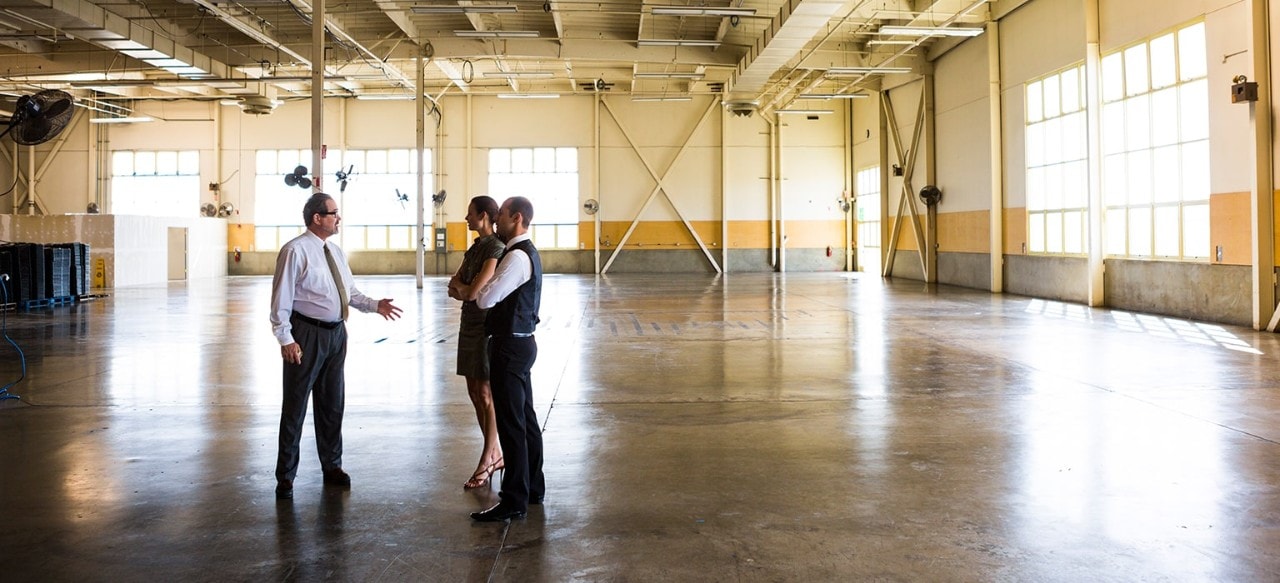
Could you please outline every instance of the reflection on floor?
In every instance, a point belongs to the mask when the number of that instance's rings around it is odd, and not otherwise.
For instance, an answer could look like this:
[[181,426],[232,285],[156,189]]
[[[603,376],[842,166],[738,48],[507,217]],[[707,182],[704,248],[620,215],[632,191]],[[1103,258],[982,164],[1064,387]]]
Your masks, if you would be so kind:
[[[473,524],[466,515],[495,501],[494,489],[466,493],[460,486],[478,462],[479,434],[463,381],[453,374],[457,308],[436,277],[421,290],[407,277],[359,278],[367,295],[394,298],[407,314],[398,322],[352,314],[344,464],[355,482],[349,494],[323,490],[309,421],[294,501],[277,504],[272,494],[281,361],[267,322],[269,278],[239,278],[117,290],[106,300],[6,316],[4,328],[26,355],[26,378],[11,390],[24,398],[0,403],[0,572],[5,580],[254,580],[753,581],[908,580],[912,581],[1277,580],[1280,563],[1280,337],[1249,330],[849,274],[737,274],[726,276],[547,276],[535,377],[537,409],[546,431],[547,503],[511,525]],[[0,384],[23,374],[15,350],[0,343]]]

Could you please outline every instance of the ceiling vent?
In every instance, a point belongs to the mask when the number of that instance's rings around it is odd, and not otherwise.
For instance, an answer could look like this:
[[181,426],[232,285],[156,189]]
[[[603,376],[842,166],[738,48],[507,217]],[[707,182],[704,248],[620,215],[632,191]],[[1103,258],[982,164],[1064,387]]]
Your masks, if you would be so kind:
[[251,95],[240,98],[239,105],[243,112],[253,115],[265,115],[271,113],[279,103],[277,101],[261,95]]

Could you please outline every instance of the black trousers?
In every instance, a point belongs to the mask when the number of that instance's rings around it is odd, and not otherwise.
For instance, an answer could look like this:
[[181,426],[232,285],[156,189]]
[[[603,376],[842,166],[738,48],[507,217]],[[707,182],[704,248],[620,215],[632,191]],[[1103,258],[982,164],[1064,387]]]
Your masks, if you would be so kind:
[[533,405],[531,376],[530,372],[537,355],[537,346],[533,337],[516,337],[494,336],[489,339],[490,377],[498,434],[505,465],[500,495],[502,502],[519,510],[527,510],[530,498],[541,499],[545,493],[545,481],[543,473],[543,447],[541,431]]
[[341,430],[345,404],[345,360],[347,349],[347,333],[344,323],[330,329],[306,322],[295,317],[291,319],[293,336],[303,351],[302,364],[283,363],[283,391],[276,476],[277,480],[293,480],[296,476],[300,457],[299,448],[306,412],[308,396],[312,395],[316,443],[322,470],[341,468],[343,450]]

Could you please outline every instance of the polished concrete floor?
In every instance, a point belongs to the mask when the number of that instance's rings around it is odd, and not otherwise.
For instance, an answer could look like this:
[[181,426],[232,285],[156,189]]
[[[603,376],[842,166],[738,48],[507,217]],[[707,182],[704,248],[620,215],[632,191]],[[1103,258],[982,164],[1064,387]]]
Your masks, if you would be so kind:
[[[512,524],[474,524],[466,514],[494,502],[496,491],[463,491],[479,453],[479,434],[463,381],[453,374],[457,311],[442,278],[429,278],[423,291],[408,277],[359,278],[359,286],[372,297],[394,297],[406,316],[395,322],[353,313],[349,358],[345,466],[355,482],[349,493],[323,490],[309,421],[294,501],[278,503],[272,496],[281,363],[267,320],[269,278],[239,278],[117,290],[108,299],[6,316],[4,329],[26,355],[26,377],[11,390],[23,398],[0,403],[0,581],[1277,581],[1280,569],[1280,336],[1251,330],[851,274],[738,274],[726,276],[547,276],[535,374],[536,406],[545,428],[547,503]],[[17,353],[5,342],[0,345],[0,384],[22,374]]]

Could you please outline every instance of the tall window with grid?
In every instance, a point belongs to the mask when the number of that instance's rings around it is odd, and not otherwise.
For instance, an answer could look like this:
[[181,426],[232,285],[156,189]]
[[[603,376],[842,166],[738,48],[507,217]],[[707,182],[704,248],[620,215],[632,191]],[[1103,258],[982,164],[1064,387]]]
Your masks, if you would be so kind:
[[858,171],[855,176],[856,197],[854,210],[857,229],[858,259],[859,269],[863,271],[879,271],[881,241],[881,211],[880,170],[879,166],[871,166]]
[[1209,187],[1208,98],[1205,31],[1203,22],[1194,23],[1102,57],[1102,176],[1106,253],[1111,256],[1198,260],[1209,257]]
[[500,203],[510,196],[523,196],[531,200],[534,210],[534,218],[531,225],[531,233],[534,244],[540,248],[578,249],[578,198],[579,194],[578,153],[576,148],[549,148],[493,148],[489,154],[489,194]]
[[188,217],[199,216],[200,202],[199,151],[116,151],[112,153],[111,212],[115,214],[133,215]]
[[[345,250],[414,250],[417,189],[415,185],[417,168],[415,151],[410,149],[380,149],[376,150],[329,150],[325,162],[324,191],[335,198],[343,220],[337,240]],[[303,231],[301,208],[312,191],[285,184],[283,177],[300,165],[311,167],[311,150],[258,150],[257,156],[255,220],[255,246],[257,250],[274,250]],[[344,190],[335,174],[339,171],[351,174]],[[429,172],[424,175],[424,192],[432,192],[432,178]],[[429,150],[426,154],[426,166],[430,168],[431,158]],[[430,216],[425,219],[430,228]]]
[[1028,244],[1030,253],[1061,254],[1081,254],[1087,251],[1088,177],[1084,70],[1082,66],[1075,66],[1026,85],[1026,192],[1028,223]]

